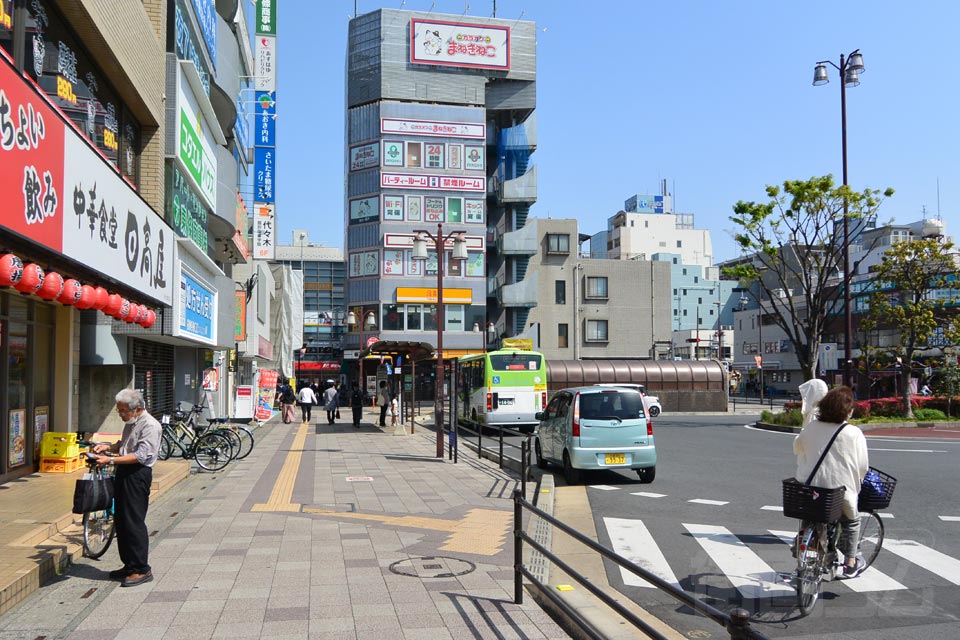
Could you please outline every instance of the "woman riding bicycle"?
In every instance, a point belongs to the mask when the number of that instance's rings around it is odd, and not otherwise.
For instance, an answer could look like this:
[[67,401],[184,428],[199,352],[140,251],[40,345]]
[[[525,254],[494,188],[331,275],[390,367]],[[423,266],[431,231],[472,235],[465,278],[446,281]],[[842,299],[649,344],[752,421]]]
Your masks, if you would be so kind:
[[868,453],[865,438],[860,429],[847,423],[853,412],[854,397],[850,387],[841,386],[828,391],[817,404],[813,401],[825,385],[820,381],[811,381],[800,386],[801,393],[804,398],[804,409],[813,413],[809,422],[805,419],[803,428],[794,441],[793,450],[797,457],[797,469],[795,477],[801,482],[806,481],[833,435],[841,429],[810,485],[827,488],[845,487],[843,513],[840,519],[841,534],[837,549],[844,555],[843,578],[857,577],[865,568],[864,559],[857,554],[859,540],[860,524],[857,501],[862,479],[868,471]]

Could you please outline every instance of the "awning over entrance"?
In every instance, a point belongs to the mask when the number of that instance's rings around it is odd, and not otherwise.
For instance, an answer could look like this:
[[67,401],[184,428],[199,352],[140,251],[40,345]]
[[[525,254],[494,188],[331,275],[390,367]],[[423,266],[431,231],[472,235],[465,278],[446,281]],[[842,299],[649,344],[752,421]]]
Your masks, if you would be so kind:
[[370,356],[389,355],[393,356],[400,355],[404,356],[406,360],[416,361],[433,358],[434,354],[434,348],[432,344],[426,342],[404,341],[395,341],[388,340],[384,341],[377,341],[371,344],[360,353],[360,357],[363,358]]

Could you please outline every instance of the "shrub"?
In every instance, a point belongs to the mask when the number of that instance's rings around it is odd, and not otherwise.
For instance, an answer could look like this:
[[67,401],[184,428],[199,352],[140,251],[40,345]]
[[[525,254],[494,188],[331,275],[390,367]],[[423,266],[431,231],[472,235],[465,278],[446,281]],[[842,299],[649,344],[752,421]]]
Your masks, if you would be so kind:
[[946,416],[944,412],[938,409],[926,408],[916,409],[914,413],[915,418],[919,421],[924,421],[945,420]]
[[802,412],[798,409],[791,409],[786,411],[775,414],[767,410],[762,411],[761,416],[761,422],[785,426],[798,426],[802,425]]

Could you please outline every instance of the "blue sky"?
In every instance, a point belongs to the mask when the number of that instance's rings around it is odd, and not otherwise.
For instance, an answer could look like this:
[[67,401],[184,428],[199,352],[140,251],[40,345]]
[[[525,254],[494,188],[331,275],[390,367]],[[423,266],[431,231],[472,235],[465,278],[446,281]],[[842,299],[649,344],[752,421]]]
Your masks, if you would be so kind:
[[[848,168],[852,188],[894,188],[897,194],[881,208],[881,218],[905,223],[937,215],[938,205],[949,232],[954,232],[960,187],[960,131],[957,77],[960,73],[960,47],[956,47],[960,2],[726,2],[610,0],[592,3],[569,0],[497,0],[497,17],[537,22],[539,146],[531,161],[538,166],[539,198],[531,216],[579,219],[581,233],[600,232],[632,193],[659,193],[659,180],[666,177],[677,211],[695,213],[697,228],[711,230],[716,261],[736,257],[729,214],[736,200],[764,200],[763,185],[831,173],[841,182],[840,86],[837,72],[830,67],[830,85],[812,87],[814,63],[860,48],[866,68],[861,86],[847,90]],[[353,12],[354,0],[282,0],[278,1],[277,208],[280,244],[290,244],[293,228],[308,230],[311,241],[343,247],[344,70],[348,21]],[[356,0],[360,14],[385,7],[458,15],[491,16],[493,0]]]

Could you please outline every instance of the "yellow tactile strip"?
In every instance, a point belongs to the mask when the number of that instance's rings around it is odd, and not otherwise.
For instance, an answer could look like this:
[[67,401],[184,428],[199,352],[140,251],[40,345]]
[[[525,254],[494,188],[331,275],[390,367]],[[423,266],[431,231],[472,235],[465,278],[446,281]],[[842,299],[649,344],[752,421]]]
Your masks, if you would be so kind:
[[439,549],[443,551],[466,553],[491,556],[499,553],[503,550],[505,541],[512,530],[513,513],[509,511],[482,509],[470,509],[461,520],[452,520],[419,516],[395,516],[346,512],[309,508],[303,508],[303,512],[340,518],[371,521],[394,526],[446,532],[450,534]]
[[301,423],[275,483],[267,503],[256,503],[250,509],[255,512],[300,512],[302,506],[292,502],[295,481],[299,470],[310,423]]

